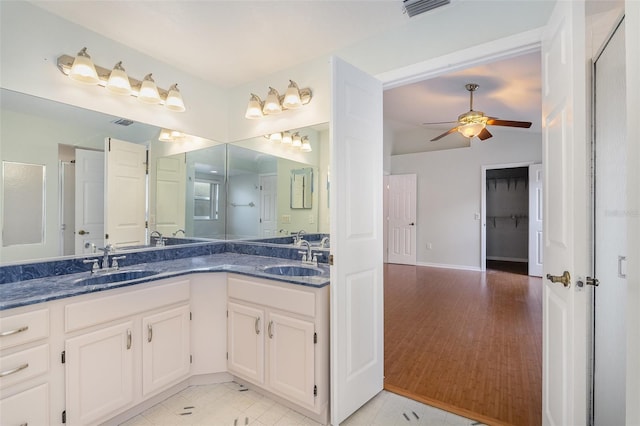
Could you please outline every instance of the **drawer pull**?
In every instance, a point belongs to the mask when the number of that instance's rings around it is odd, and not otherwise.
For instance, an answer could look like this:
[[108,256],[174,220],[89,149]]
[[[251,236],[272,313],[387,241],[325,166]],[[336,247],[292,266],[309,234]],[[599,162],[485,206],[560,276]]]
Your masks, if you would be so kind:
[[131,330],[127,330],[127,350],[131,349],[132,343],[132,337]]
[[8,370],[0,372],[0,378],[3,377],[16,373],[29,367],[29,365],[30,364],[26,363],[15,368]]
[[27,331],[29,328],[29,326],[21,326],[23,327],[16,328],[16,329],[3,332],[0,333],[0,337],[3,337],[12,335],[17,334],[21,332]]
[[148,342],[151,342],[153,337],[153,333],[152,326],[151,324],[148,324]]
[[273,338],[273,321],[270,321],[268,327],[268,332],[269,338]]

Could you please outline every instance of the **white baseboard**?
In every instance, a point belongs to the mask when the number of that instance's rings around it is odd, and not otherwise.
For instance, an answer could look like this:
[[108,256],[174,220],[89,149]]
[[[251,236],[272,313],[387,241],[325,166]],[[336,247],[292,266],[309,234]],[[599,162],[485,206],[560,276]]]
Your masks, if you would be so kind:
[[481,268],[476,266],[463,265],[445,264],[441,264],[426,262],[416,262],[417,266],[422,266],[440,268],[452,269],[461,270],[474,271],[481,272]]

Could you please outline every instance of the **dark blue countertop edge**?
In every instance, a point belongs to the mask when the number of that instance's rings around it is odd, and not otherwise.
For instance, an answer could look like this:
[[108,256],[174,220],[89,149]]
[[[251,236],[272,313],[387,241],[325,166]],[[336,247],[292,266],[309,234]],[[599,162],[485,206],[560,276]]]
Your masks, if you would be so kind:
[[262,272],[265,267],[277,265],[300,265],[301,262],[269,256],[262,256],[233,253],[218,253],[218,254],[199,256],[133,265],[121,268],[120,271],[134,270],[150,270],[157,271],[156,275],[138,279],[107,284],[89,285],[77,284],[78,279],[92,276],[87,272],[52,276],[23,281],[8,283],[0,285],[0,311],[30,305],[86,294],[141,284],[168,278],[191,274],[202,273],[228,272],[316,288],[322,288],[330,284],[329,266],[325,264],[319,264],[317,268],[322,270],[322,275],[307,277],[293,277],[269,274]]
[[[271,240],[247,241],[218,241],[181,245],[173,245],[157,248],[153,247],[134,251],[123,249],[116,251],[117,255],[125,255],[126,259],[120,261],[120,266],[124,267],[134,265],[160,262],[179,259],[225,253],[232,253],[245,254],[293,260],[301,260],[300,248],[285,244],[270,242],[278,239]],[[59,259],[38,261],[4,266],[0,266],[0,286],[10,283],[49,277],[72,274],[89,271],[91,266],[82,262],[86,259],[96,258],[102,264],[102,252],[96,254]],[[318,255],[318,263],[328,263],[329,250],[314,247],[312,251]]]

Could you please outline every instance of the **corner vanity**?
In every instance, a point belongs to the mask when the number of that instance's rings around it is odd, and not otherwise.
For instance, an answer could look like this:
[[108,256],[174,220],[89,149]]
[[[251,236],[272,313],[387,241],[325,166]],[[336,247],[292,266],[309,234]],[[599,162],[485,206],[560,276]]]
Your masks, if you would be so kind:
[[[147,251],[146,257],[157,260],[134,264],[130,259],[118,272],[149,271],[138,275],[119,274],[126,280],[93,284],[90,272],[55,274],[61,269],[73,271],[82,259],[1,267],[0,302],[0,424],[118,424],[188,386],[236,380],[321,423],[327,423],[329,400],[329,267],[323,261],[317,266],[303,265],[297,260],[242,253],[259,251],[252,243],[222,242],[198,246],[199,255],[171,258],[170,252],[184,254],[185,249]],[[13,275],[27,276],[45,268],[53,274],[28,280],[10,281]]]

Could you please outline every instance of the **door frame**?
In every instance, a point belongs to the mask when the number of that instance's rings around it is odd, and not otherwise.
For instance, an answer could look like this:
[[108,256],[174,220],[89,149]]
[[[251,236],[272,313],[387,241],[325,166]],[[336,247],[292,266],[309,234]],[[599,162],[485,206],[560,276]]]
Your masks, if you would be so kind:
[[481,236],[480,253],[480,271],[486,271],[486,215],[486,178],[487,170],[503,169],[523,167],[528,167],[533,164],[535,164],[535,161],[531,161],[525,162],[500,164],[484,165],[481,168],[481,202],[480,225]]

